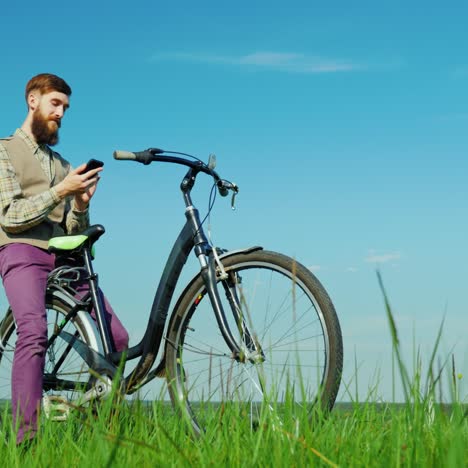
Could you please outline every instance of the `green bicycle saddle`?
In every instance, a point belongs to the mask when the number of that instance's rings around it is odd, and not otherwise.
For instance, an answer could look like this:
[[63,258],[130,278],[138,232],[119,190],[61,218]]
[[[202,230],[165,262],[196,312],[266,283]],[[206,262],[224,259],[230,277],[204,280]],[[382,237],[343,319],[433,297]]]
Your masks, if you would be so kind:
[[84,244],[88,241],[88,246],[92,246],[105,231],[104,227],[100,224],[91,226],[80,234],[68,236],[62,236],[51,238],[48,243],[48,248],[49,252],[60,254],[61,253],[77,251],[81,249]]

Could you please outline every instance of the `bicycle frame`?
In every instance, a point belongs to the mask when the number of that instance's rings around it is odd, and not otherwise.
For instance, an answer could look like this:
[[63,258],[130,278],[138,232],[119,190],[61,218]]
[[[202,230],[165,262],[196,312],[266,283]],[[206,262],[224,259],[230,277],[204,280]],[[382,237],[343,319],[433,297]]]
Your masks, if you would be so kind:
[[[242,352],[229,327],[221,301],[217,286],[215,262],[212,249],[203,230],[198,210],[192,204],[191,193],[197,174],[202,170],[193,163],[182,181],[181,187],[186,207],[185,213],[186,221],[177,238],[170,253],[158,285],[144,336],[138,344],[122,352],[114,351],[108,323],[105,318],[103,305],[98,290],[98,279],[92,268],[90,248],[84,249],[85,266],[89,276],[90,290],[88,295],[95,310],[96,320],[103,346],[105,356],[101,356],[96,352],[90,349],[76,337],[66,336],[67,341],[77,350],[91,367],[109,372],[111,362],[115,367],[120,363],[140,357],[139,361],[131,373],[123,379],[125,393],[131,393],[138,387],[154,378],[164,367],[164,355],[157,367],[148,375],[159,353],[163,337],[169,309],[178,280],[192,249],[200,262],[201,271],[220,331],[234,356],[239,356]],[[235,318],[238,326],[242,327],[242,332],[246,337],[247,344],[253,342],[239,313]],[[241,310],[238,304],[236,310]]]

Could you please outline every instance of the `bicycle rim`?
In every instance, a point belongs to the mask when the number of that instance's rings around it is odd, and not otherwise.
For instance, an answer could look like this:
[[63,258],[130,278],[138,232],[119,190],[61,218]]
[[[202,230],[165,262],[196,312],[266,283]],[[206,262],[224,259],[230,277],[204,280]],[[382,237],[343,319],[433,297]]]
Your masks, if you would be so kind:
[[[77,404],[90,379],[89,368],[78,353],[59,335],[52,345],[48,347],[46,353],[44,375],[44,394],[54,401],[61,400]],[[8,405],[11,401],[11,379],[16,339],[15,325],[12,315],[7,316],[8,323],[3,324],[0,339],[0,402]],[[50,338],[60,325],[69,311],[69,306],[56,300],[52,304],[46,305],[48,336]],[[88,343],[87,333],[78,316],[69,321],[62,330]]]
[[169,334],[170,360],[171,394],[191,420],[194,429],[199,433],[214,413],[232,408],[254,427],[266,413],[282,420],[307,417],[315,403],[320,402],[322,408],[332,408],[338,389],[342,358],[341,335],[333,306],[321,285],[310,272],[290,259],[278,254],[261,252],[243,261],[233,261],[225,266],[231,277],[237,278],[235,288],[240,299],[242,319],[257,348],[247,345],[246,333],[238,330],[227,299],[223,296],[223,302],[230,328],[238,344],[246,352],[240,357],[234,358],[219,330],[209,299],[201,280],[194,283],[187,298],[182,300],[177,311],[177,328]]

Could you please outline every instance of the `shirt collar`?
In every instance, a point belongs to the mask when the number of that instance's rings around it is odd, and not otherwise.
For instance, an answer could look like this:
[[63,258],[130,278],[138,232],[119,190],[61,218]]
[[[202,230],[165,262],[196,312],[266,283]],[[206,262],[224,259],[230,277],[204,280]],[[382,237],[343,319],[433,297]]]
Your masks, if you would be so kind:
[[40,145],[36,142],[25,132],[20,128],[18,128],[15,132],[15,136],[17,136],[23,139],[35,155],[38,150],[46,151],[44,152],[48,153],[46,144]]

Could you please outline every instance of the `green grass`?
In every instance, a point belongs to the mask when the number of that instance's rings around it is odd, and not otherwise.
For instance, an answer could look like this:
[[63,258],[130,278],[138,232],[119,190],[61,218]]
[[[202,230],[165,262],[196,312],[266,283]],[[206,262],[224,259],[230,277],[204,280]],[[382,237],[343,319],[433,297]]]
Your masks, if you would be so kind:
[[15,447],[8,414],[3,414],[3,431],[9,438],[0,451],[3,466],[13,467],[34,466],[49,466],[60,461],[70,467],[105,466],[332,466],[463,466],[468,457],[468,427],[465,408],[457,404],[446,407],[435,406],[432,413],[420,412],[416,406],[398,405],[379,405],[371,402],[351,405],[348,409],[339,407],[326,418],[317,417],[312,425],[306,418],[298,422],[286,420],[281,427],[270,410],[265,411],[258,427],[254,431],[234,408],[214,413],[206,434],[198,438],[191,437],[167,404],[156,402],[150,405],[134,404],[121,404],[111,412],[110,404],[105,404],[97,416],[76,415],[66,423],[44,422],[35,444],[24,452]]
[[[259,421],[252,428],[241,407],[234,405],[220,405],[206,418],[209,422],[204,435],[198,438],[192,437],[184,424],[167,403],[116,402],[111,399],[101,402],[97,411],[74,412],[68,421],[63,423],[43,421],[36,442],[27,450],[17,449],[15,445],[10,413],[5,405],[1,411],[0,459],[2,466],[13,467],[51,466],[57,463],[68,467],[189,466],[276,466],[382,466],[465,467],[468,459],[468,408],[459,399],[455,363],[449,359],[434,372],[442,324],[431,356],[425,366],[417,351],[413,360],[414,371],[410,373],[401,352],[397,328],[380,276],[379,282],[384,299],[393,345],[396,374],[394,386],[400,382],[406,399],[402,404],[377,403],[371,398],[361,403],[340,404],[327,417],[316,413],[312,419],[305,413],[297,421],[291,417],[287,406],[264,405]],[[449,405],[436,404],[442,384],[448,382],[451,389]],[[347,383],[344,388],[351,389],[353,383]]]

